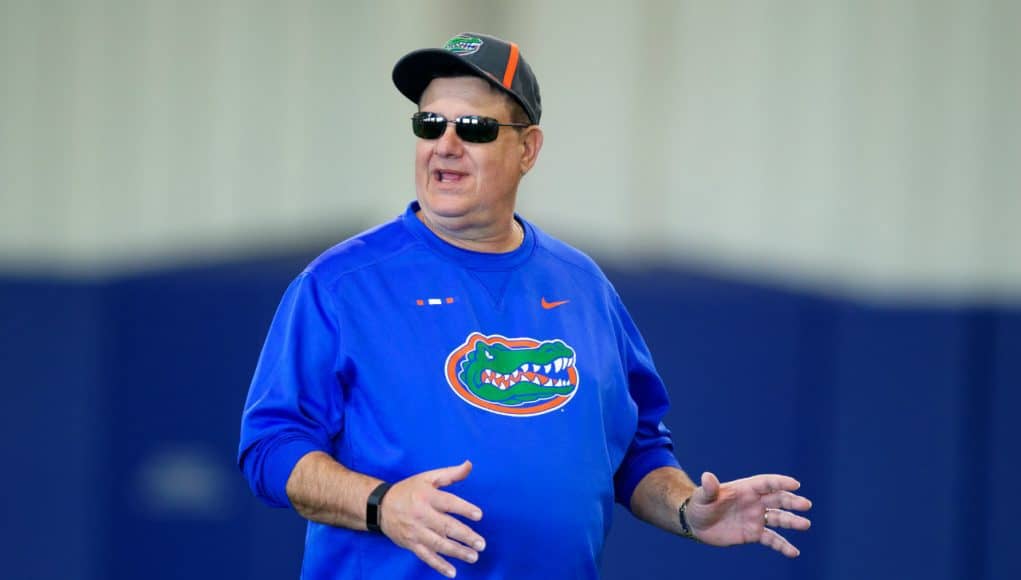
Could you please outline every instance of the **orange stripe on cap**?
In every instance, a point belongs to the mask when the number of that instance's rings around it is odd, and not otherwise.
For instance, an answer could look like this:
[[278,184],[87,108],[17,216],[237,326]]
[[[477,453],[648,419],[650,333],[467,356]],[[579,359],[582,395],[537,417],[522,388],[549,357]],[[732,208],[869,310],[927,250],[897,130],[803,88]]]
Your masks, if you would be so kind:
[[516,43],[510,42],[510,52],[502,83],[505,88],[510,89],[515,74],[519,56],[519,50]]

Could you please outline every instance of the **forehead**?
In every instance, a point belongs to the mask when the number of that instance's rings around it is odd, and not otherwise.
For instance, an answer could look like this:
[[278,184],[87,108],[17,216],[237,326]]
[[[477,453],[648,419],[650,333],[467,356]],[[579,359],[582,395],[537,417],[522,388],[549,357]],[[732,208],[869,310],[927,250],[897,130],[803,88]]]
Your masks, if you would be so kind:
[[438,106],[463,107],[479,111],[494,112],[505,110],[507,98],[491,87],[489,83],[479,77],[465,76],[461,77],[438,78],[433,79],[422,94],[419,104],[420,109]]

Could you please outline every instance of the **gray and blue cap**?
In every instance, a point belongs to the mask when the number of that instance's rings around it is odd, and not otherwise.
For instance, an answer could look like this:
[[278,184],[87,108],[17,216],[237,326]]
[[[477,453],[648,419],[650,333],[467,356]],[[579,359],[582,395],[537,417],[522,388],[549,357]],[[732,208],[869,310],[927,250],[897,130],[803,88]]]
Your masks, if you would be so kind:
[[392,72],[393,82],[401,93],[417,104],[429,83],[435,78],[462,74],[482,78],[520,104],[533,124],[539,124],[542,109],[539,87],[531,68],[520,53],[517,44],[484,34],[466,32],[453,37],[441,48],[420,49],[409,53],[397,61]]

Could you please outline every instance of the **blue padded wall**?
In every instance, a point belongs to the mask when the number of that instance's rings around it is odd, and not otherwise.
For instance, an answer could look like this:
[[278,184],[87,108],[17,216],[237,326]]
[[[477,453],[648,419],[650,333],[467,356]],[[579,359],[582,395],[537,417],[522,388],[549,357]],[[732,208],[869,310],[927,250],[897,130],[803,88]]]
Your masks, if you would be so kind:
[[110,420],[102,354],[106,346],[102,289],[89,285],[41,280],[0,279],[0,363],[3,401],[0,407],[0,544],[3,554],[0,577],[25,579],[100,578],[100,556],[110,548],[104,531],[107,507],[102,492],[109,463],[103,442]]
[[964,543],[975,555],[975,567],[987,578],[1021,578],[1021,560],[1018,556],[1019,546],[1017,524],[1021,519],[1021,502],[1018,498],[1018,483],[1021,479],[1021,421],[1018,416],[1021,405],[1021,311],[989,313],[992,335],[989,339],[991,365],[983,373],[989,376],[988,389],[974,396],[976,403],[971,410],[979,436],[970,436],[966,439],[976,444],[971,448],[978,457],[974,465],[962,465],[959,471],[959,498],[966,498],[956,521],[957,530],[966,529]]
[[[686,542],[642,524],[618,508],[602,565],[607,580],[692,576],[768,578],[1015,578],[1021,575],[1013,550],[1021,503],[1012,485],[1021,475],[1017,460],[1021,429],[1015,417],[1021,383],[1021,310],[984,304],[936,307],[913,304],[872,304],[675,269],[609,272],[648,341],[674,401],[668,420],[675,434],[677,456],[694,477],[709,469],[726,479],[767,471],[792,473],[804,482],[803,492],[815,501],[812,531],[791,535],[804,554],[792,562],[755,545],[723,550]],[[2,577],[107,579],[242,578],[258,580],[297,577],[305,525],[294,513],[267,508],[252,497],[234,464],[240,411],[262,339],[283,289],[313,254],[150,273],[86,284],[61,280],[0,278],[0,349],[4,372],[0,457],[6,470],[0,481],[0,545],[6,546]]]

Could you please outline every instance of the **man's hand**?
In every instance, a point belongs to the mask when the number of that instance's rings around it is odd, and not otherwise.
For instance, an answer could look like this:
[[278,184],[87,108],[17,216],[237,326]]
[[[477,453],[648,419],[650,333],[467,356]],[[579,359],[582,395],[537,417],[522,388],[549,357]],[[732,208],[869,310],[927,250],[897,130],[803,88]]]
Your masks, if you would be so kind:
[[707,472],[702,475],[701,486],[695,489],[686,509],[687,520],[697,538],[704,543],[720,546],[757,542],[780,552],[789,557],[797,557],[800,551],[772,528],[807,530],[811,521],[788,510],[804,511],[810,509],[811,503],[808,499],[792,493],[800,487],[800,482],[790,477],[779,475],[758,475],[721,484],[714,474]]
[[454,495],[439,489],[465,479],[471,471],[472,465],[468,460],[459,465],[424,472],[395,483],[381,502],[381,529],[394,543],[411,551],[429,566],[447,577],[455,577],[455,568],[442,556],[450,556],[469,563],[477,561],[479,552],[485,548],[485,540],[469,527],[450,514],[456,514],[477,522],[482,518],[482,512],[478,507]]

